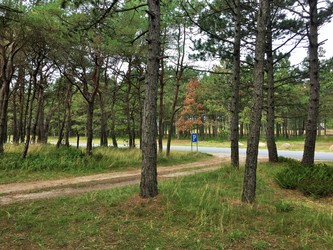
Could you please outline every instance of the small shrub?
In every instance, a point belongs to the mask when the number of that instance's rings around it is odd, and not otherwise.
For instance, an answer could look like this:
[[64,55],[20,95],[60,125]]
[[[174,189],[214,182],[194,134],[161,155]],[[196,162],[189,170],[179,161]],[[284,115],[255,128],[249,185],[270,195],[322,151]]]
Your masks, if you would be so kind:
[[305,167],[300,165],[300,163],[296,164],[288,161],[286,168],[279,172],[275,176],[275,180],[281,188],[288,189],[297,189],[301,191],[305,195],[310,195],[316,197],[324,197],[329,195],[333,193],[333,167],[325,164],[317,164],[310,166]]
[[307,170],[305,173],[303,180],[299,183],[299,187],[298,188],[302,193],[306,195],[310,195],[316,197],[324,197],[329,195],[333,193],[333,167],[330,167],[324,164],[319,164],[312,167],[307,168]]

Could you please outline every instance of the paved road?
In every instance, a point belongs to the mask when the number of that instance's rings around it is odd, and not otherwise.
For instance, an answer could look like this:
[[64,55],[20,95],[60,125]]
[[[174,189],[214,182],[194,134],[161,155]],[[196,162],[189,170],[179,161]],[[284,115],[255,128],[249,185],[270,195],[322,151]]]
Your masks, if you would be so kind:
[[[230,155],[231,148],[206,147],[198,147],[199,152],[215,154]],[[295,151],[279,150],[278,153],[279,156],[296,159],[302,159],[303,153],[302,151]],[[315,160],[322,161],[333,161],[333,152],[316,152],[315,155]],[[171,149],[172,150],[187,151],[191,151],[191,146],[172,146]],[[258,156],[261,157],[268,157],[268,153],[267,149],[259,149]],[[239,152],[241,156],[245,156],[246,154],[246,149],[241,147]],[[196,147],[193,147],[193,150],[196,150]]]
[[[214,154],[220,154],[224,156],[229,156],[231,151],[231,149],[230,148],[208,147],[200,147],[199,145],[198,150],[200,152]],[[303,155],[303,151],[297,151],[279,150],[278,153],[279,156],[301,160]],[[333,152],[316,152],[315,155],[315,160],[320,161],[333,161]],[[172,150],[181,151],[191,151],[191,146],[171,146],[171,152]],[[268,157],[268,153],[267,149],[259,149],[258,156],[261,157]],[[246,148],[240,148],[239,150],[240,156],[245,156],[246,154]],[[196,146],[194,144],[193,148],[194,152],[196,150]],[[85,147],[86,145],[84,144],[80,144],[80,146]],[[125,147],[127,146],[121,145],[119,146],[121,147]],[[95,145],[93,146],[97,146],[99,145]]]

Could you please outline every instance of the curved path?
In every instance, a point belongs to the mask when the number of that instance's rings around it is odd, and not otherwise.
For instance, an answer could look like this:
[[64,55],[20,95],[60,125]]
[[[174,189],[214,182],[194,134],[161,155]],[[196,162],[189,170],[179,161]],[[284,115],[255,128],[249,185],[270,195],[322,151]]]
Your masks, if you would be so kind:
[[[140,169],[127,171],[99,174],[87,176],[66,178],[56,180],[40,181],[36,181],[24,183],[13,183],[0,185],[0,205],[6,205],[21,201],[36,200],[52,198],[61,196],[76,195],[87,192],[110,189],[132,184],[139,184],[140,180]],[[221,166],[221,163],[227,161],[226,157],[215,157],[202,161],[185,164],[166,167],[158,167],[158,178],[162,179],[175,177],[189,175],[201,172],[210,171],[217,169]]]

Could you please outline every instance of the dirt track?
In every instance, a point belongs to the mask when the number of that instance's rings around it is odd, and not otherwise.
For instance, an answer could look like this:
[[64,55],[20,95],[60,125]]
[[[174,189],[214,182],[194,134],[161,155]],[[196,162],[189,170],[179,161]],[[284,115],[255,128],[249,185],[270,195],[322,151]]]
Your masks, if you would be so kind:
[[[24,201],[46,199],[62,196],[77,195],[86,192],[109,189],[132,184],[138,184],[140,181],[140,170],[130,170],[132,171],[117,172],[100,174],[80,177],[75,177],[55,180],[43,181],[38,181],[23,183],[13,183],[0,185],[0,205],[5,205]],[[211,171],[220,167],[221,163],[227,161],[227,158],[219,157],[215,156],[214,158],[198,162],[167,167],[158,167],[158,179],[189,175],[201,172]]]

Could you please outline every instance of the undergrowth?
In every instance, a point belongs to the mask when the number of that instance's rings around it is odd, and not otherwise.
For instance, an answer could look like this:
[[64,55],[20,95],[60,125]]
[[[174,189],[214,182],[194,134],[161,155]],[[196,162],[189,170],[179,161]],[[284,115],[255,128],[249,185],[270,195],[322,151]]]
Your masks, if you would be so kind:
[[275,179],[278,184],[281,188],[288,189],[296,189],[300,191],[305,195],[313,196],[318,198],[321,197],[325,197],[333,194],[333,167],[323,163],[315,164],[312,166],[302,166],[300,162],[295,160],[281,158],[282,161],[285,167],[284,169],[276,174]]

